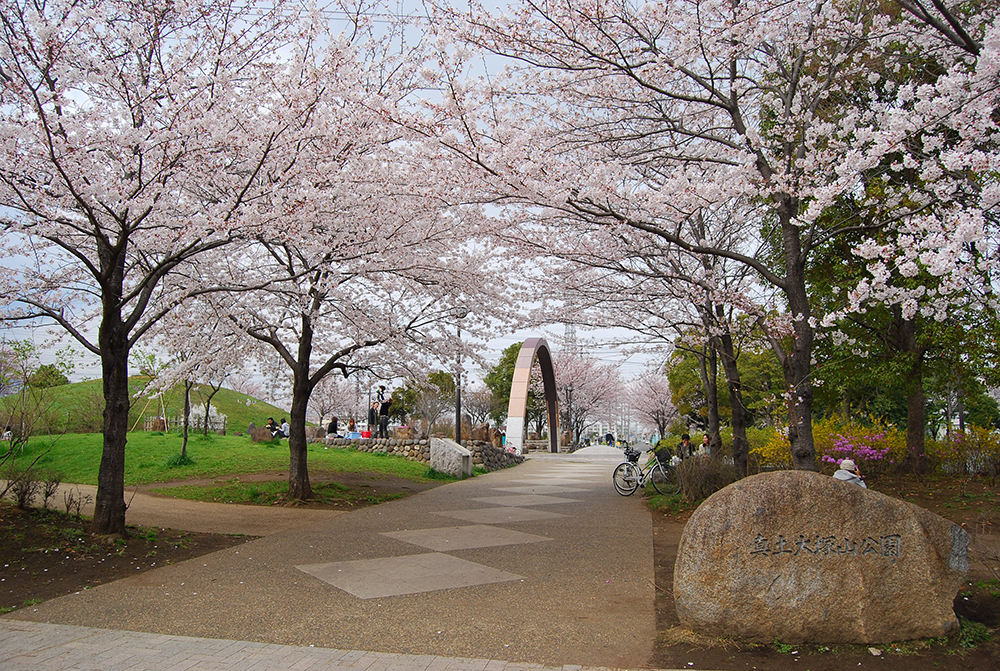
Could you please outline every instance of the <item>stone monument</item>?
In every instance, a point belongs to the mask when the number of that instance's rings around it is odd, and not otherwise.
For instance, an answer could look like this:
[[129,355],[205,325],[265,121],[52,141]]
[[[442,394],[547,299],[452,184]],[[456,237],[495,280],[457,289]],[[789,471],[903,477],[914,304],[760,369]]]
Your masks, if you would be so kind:
[[681,625],[698,632],[763,641],[873,644],[947,635],[959,627],[951,605],[968,569],[966,532],[949,521],[915,505],[813,472],[783,471],[748,477],[714,494],[696,510],[684,529],[674,570],[674,597]]
[[472,477],[472,452],[450,439],[431,438],[430,445],[430,465],[432,469],[458,477]]

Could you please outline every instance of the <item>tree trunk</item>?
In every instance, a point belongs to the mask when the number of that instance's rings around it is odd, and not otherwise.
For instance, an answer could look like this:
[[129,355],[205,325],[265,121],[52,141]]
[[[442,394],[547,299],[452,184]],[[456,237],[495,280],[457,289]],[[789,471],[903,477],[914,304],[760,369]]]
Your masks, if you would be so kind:
[[[130,398],[128,386],[128,340],[117,304],[112,297],[105,297],[105,312],[99,334],[105,407],[103,415],[103,448],[98,477],[98,483],[92,527],[94,533],[103,535],[126,534],[125,518],[126,508],[124,496],[125,451],[127,438]],[[116,303],[109,308],[113,314],[108,314],[109,302]]]
[[[730,403],[732,414],[732,423],[733,439],[732,452],[735,466],[740,475],[745,477],[748,473],[748,440],[746,434],[746,418],[747,414],[742,396],[742,387],[740,375],[737,365],[735,350],[730,332],[726,330],[721,336],[715,338],[722,360],[730,397]],[[712,445],[717,439],[721,443],[717,434],[711,437]],[[721,310],[721,306],[716,307],[717,312]]]
[[917,327],[916,319],[903,320],[899,313],[900,325],[898,335],[899,350],[910,357],[910,367],[906,377],[907,405],[906,469],[914,473],[922,473],[926,471],[927,462],[925,454],[926,402],[923,384],[923,372],[922,367],[925,349],[918,346],[916,337]]
[[307,459],[306,414],[310,393],[309,383],[306,372],[300,375],[298,369],[293,380],[293,391],[291,411],[289,416],[290,434],[288,438],[290,454],[289,485],[289,497],[296,500],[309,500],[313,495],[309,477]]
[[[205,405],[205,411],[203,435],[207,438],[209,430],[209,416],[211,405],[211,401],[221,388],[224,380],[219,382],[219,387],[216,387],[213,383],[209,382],[209,386],[212,391],[208,396]],[[321,418],[320,424],[322,427],[322,416]]]
[[[718,403],[717,364],[717,357],[714,346],[710,342],[704,352],[698,357],[701,363],[700,374],[705,392],[708,413],[707,424],[707,432],[711,435],[718,435],[720,430],[719,408]],[[714,456],[716,452],[710,453]]]
[[191,406],[190,399],[190,394],[193,384],[190,380],[184,380],[183,383],[185,392],[183,416],[183,426],[181,459],[182,463],[186,458],[186,448],[188,443],[189,433],[189,426]]
[[288,438],[290,455],[289,482],[289,498],[296,500],[307,500],[313,497],[309,476],[307,458],[306,417],[309,400],[314,386],[309,377],[311,360],[313,331],[310,316],[304,313],[301,317],[301,331],[296,362],[293,367],[292,402],[289,419],[290,431]]
[[805,279],[805,256],[801,248],[800,230],[793,220],[798,208],[798,200],[786,194],[774,196],[778,202],[777,210],[781,224],[786,275],[783,289],[791,316],[793,329],[791,349],[779,355],[782,365],[789,416],[789,437],[794,469],[817,471],[811,413],[813,394],[811,377],[814,331],[810,323],[811,311]]

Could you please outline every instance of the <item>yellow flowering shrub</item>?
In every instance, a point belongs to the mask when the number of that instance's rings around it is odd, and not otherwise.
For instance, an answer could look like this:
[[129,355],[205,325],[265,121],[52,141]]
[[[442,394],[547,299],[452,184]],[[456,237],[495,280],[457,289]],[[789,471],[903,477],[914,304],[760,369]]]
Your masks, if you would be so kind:
[[[906,450],[906,432],[876,419],[866,418],[862,421],[852,420],[839,415],[817,419],[813,424],[813,433],[817,462],[821,469],[832,472],[843,458],[852,458],[861,465],[864,474],[879,475],[904,459]],[[750,457],[757,470],[787,469],[792,467],[790,444],[783,429],[756,429],[753,436],[748,432],[750,443]]]
[[762,429],[748,430],[749,454],[752,471],[791,469],[792,465],[792,458],[790,444],[784,432],[772,427]]

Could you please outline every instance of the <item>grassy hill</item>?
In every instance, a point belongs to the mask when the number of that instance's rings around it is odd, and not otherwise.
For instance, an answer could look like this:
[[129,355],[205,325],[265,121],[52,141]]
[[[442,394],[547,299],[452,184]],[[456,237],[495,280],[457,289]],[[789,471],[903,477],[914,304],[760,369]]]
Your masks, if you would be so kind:
[[[102,383],[99,379],[44,389],[26,389],[26,405],[30,410],[29,414],[37,418],[33,434],[47,434],[101,432],[103,403]],[[288,411],[247,395],[222,388],[212,399],[212,405],[217,412],[227,417],[227,432],[246,431],[250,421],[262,426],[270,415],[279,421]],[[132,376],[129,381],[132,398],[129,426],[143,429],[143,418],[150,416],[180,417],[183,413],[183,387],[177,386],[158,400],[135,396],[149,383],[148,377]],[[21,398],[16,395],[0,399],[0,421],[8,423],[7,418]],[[212,390],[206,386],[196,385],[191,394],[192,407],[201,406]]]

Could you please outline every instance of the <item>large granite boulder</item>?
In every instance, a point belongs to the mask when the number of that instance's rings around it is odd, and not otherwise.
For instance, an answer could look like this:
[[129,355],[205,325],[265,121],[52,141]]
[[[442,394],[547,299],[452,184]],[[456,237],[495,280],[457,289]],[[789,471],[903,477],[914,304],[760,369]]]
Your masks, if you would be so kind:
[[256,443],[270,441],[274,439],[270,431],[264,427],[256,427],[250,431],[251,442]]
[[959,626],[951,605],[968,569],[968,536],[960,527],[918,506],[813,472],[785,471],[752,476],[729,486],[710,497],[694,513],[683,531],[674,572],[674,597],[681,625],[706,634],[732,636],[767,642],[881,643],[947,635]]
[[450,439],[431,438],[430,453],[430,465],[432,469],[458,477],[472,477],[472,452]]

